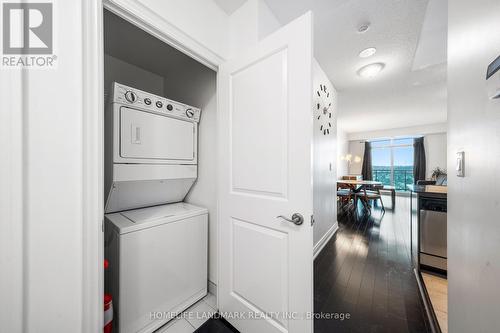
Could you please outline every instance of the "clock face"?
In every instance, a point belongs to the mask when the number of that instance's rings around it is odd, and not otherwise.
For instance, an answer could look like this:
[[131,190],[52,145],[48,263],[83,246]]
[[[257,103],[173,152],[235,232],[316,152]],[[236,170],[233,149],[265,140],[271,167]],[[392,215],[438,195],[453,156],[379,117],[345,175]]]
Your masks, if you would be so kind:
[[320,131],[325,135],[329,135],[333,130],[334,123],[333,112],[333,108],[332,95],[327,89],[326,85],[320,84],[319,89],[316,90],[315,95],[316,99],[315,108],[315,115]]

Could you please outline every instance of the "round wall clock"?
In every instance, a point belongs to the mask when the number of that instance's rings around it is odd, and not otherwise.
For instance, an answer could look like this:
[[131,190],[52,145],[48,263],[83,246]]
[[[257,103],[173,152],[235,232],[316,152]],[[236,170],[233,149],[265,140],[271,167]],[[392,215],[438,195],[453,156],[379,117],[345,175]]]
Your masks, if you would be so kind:
[[325,84],[320,84],[319,89],[315,93],[316,100],[315,111],[315,116],[318,121],[319,130],[325,135],[329,135],[331,131],[333,131],[333,120],[332,98],[330,93],[327,88]]

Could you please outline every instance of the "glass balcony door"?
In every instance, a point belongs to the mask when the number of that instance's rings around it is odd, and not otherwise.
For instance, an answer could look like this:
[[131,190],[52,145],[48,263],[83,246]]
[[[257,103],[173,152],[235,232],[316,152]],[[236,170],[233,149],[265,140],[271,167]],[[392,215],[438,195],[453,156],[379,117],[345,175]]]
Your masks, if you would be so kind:
[[385,185],[393,186],[400,191],[405,191],[408,185],[413,184],[413,138],[392,138],[394,139],[375,140],[371,142],[372,148],[372,166],[373,180],[380,181]]

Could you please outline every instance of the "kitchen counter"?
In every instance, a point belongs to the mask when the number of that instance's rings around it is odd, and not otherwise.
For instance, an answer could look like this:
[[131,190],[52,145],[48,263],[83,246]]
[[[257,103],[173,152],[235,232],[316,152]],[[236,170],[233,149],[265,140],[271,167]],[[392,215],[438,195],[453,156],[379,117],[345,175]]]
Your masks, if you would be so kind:
[[447,196],[447,186],[427,185],[407,185],[408,190],[413,193],[424,196],[429,197],[446,198]]

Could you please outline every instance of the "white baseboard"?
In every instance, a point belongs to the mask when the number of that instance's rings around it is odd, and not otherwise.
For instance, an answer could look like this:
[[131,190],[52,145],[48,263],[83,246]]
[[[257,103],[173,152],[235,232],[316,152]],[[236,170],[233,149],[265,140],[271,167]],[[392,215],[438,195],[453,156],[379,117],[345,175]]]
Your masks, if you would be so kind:
[[335,233],[338,229],[338,222],[336,221],[332,226],[315,245],[314,247],[313,254],[313,258],[314,260]]
[[213,282],[209,280],[208,281],[208,292],[216,296],[217,296],[217,285]]

